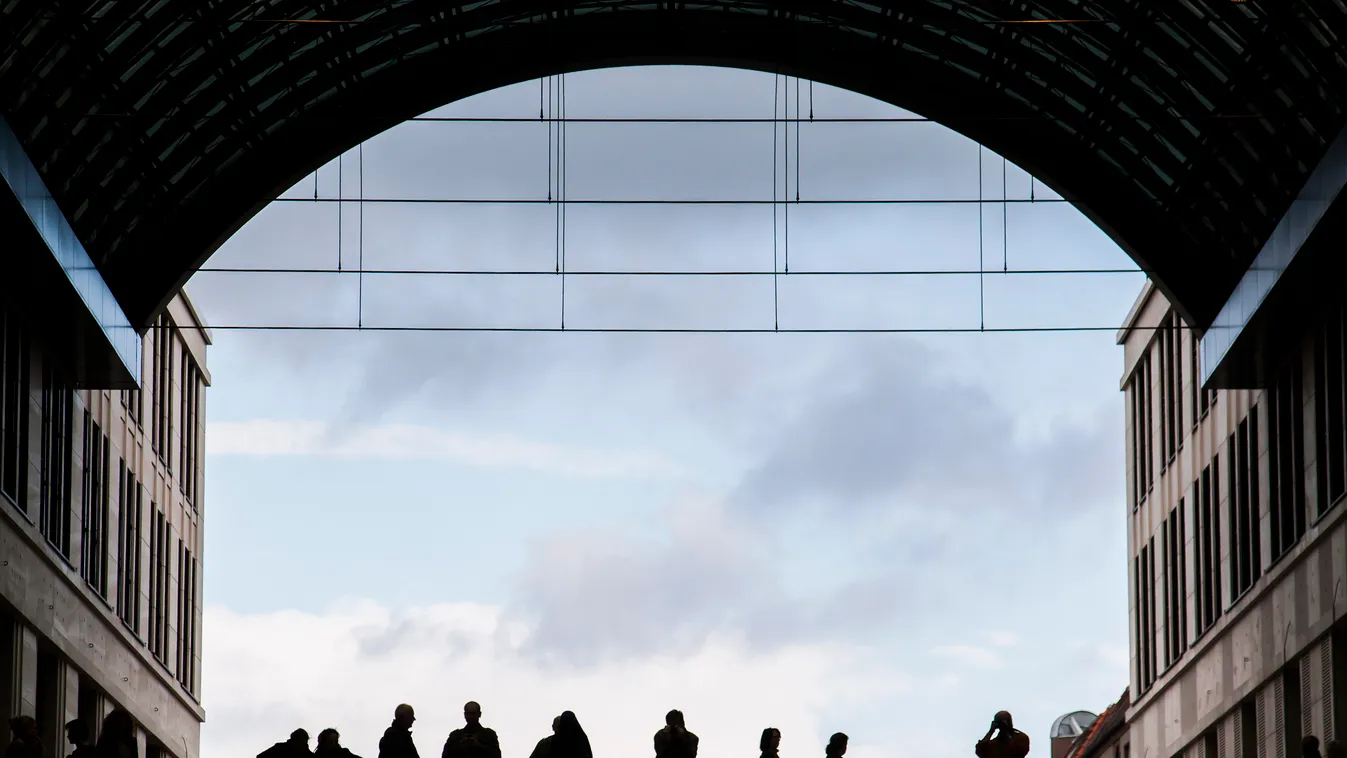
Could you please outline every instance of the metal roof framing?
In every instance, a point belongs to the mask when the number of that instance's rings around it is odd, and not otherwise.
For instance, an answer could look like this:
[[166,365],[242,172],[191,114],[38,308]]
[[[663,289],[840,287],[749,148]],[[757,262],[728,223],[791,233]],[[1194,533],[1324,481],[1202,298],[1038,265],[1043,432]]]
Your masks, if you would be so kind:
[[132,321],[143,326],[223,241],[281,190],[358,142],[448,101],[548,74],[627,64],[686,63],[733,66],[801,76],[870,95],[947,124],[1019,164],[1083,210],[1147,271],[1193,326],[1206,328],[1347,119],[1347,63],[1341,38],[1347,30],[1346,0],[868,0],[709,0],[682,3],[617,0],[0,0],[0,108]]

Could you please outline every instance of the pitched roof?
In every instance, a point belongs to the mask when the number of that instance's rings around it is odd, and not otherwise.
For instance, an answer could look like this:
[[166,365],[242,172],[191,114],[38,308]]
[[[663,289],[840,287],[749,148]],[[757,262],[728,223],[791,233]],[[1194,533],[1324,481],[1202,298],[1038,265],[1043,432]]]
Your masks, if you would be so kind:
[[1120,698],[1100,715],[1086,732],[1076,739],[1067,758],[1093,758],[1094,754],[1114,736],[1126,726],[1126,712],[1130,704],[1130,688],[1124,690]]

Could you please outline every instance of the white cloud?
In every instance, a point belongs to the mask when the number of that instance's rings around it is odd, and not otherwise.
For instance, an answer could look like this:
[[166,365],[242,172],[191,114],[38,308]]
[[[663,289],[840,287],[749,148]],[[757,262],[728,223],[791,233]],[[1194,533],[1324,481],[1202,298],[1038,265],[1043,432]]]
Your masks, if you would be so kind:
[[1002,660],[998,654],[985,648],[969,645],[945,645],[932,648],[931,653],[936,656],[953,660],[961,664],[981,668],[1000,668],[1003,664]]
[[313,733],[332,725],[354,753],[371,758],[377,754],[377,742],[398,702],[411,702],[417,709],[416,741],[422,755],[436,755],[449,730],[461,724],[461,704],[472,698],[483,703],[485,723],[499,731],[505,756],[526,755],[561,710],[575,710],[600,757],[648,755],[652,736],[671,707],[684,709],[691,728],[701,736],[702,756],[716,758],[753,754],[762,727],[776,726],[784,731],[782,758],[820,756],[828,734],[839,729],[852,733],[856,756],[894,755],[893,746],[874,746],[851,724],[824,723],[825,713],[846,712],[876,699],[918,691],[905,678],[888,673],[845,648],[815,645],[786,648],[767,655],[751,655],[730,639],[714,640],[692,655],[655,657],[595,668],[541,668],[520,652],[529,630],[506,621],[498,608],[467,604],[437,605],[395,614],[370,602],[352,601],[321,615],[289,611],[250,615],[210,606],[203,624],[208,633],[203,675],[208,719],[203,731],[202,758],[254,755],[301,725]]
[[1011,632],[1005,631],[991,631],[986,633],[987,638],[991,644],[997,647],[1010,647],[1018,644],[1018,636]]
[[207,432],[208,452],[212,455],[276,456],[313,456],[355,459],[436,460],[481,467],[518,468],[575,477],[598,478],[635,477],[675,477],[685,475],[685,468],[665,456],[644,451],[598,450],[544,443],[506,435],[488,435],[457,433],[429,427],[406,425],[363,426],[339,432],[324,422],[277,420],[254,420],[239,422],[212,422]]

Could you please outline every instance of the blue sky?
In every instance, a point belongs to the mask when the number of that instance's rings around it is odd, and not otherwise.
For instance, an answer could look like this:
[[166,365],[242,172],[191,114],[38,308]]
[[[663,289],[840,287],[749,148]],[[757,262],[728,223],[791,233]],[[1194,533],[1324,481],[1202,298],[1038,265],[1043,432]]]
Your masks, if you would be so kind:
[[[298,726],[340,729],[348,746],[369,758],[397,702],[417,705],[419,748],[433,755],[469,698],[481,701],[509,756],[529,751],[558,711],[575,709],[601,757],[640,754],[668,708],[683,708],[707,758],[750,753],[765,725],[783,729],[783,758],[820,754],[830,732],[847,731],[856,758],[966,756],[996,709],[1009,708],[1043,753],[1051,718],[1074,709],[1103,710],[1126,686],[1126,571],[1120,354],[1111,332],[986,334],[802,335],[219,332],[209,357],[204,758],[253,754]],[[436,269],[549,269],[555,264],[555,209],[548,206],[374,205],[359,208],[294,202],[270,205],[210,260],[215,267],[329,268]],[[188,288],[206,318],[217,325],[352,323],[395,325],[555,325],[561,313],[557,277],[282,275],[203,273]],[[568,125],[568,198],[771,198],[773,158],[771,125]],[[413,123],[401,125],[363,146],[364,190],[367,197],[539,197],[548,190],[547,137],[543,124]],[[572,206],[566,215],[569,270],[773,270],[770,207]],[[803,124],[799,139],[799,191],[803,198],[977,198],[978,146],[937,124]],[[794,206],[789,226],[791,270],[973,270],[979,265],[978,207],[970,204]],[[978,276],[790,277],[777,277],[781,326],[965,328],[979,325]],[[567,278],[567,326],[763,327],[773,323],[772,278]],[[567,76],[567,116],[771,117],[774,76],[725,69],[633,68]],[[1068,204],[1043,202],[983,208],[982,247],[987,269],[1136,268],[1118,248]],[[1131,274],[985,277],[986,326],[1117,326],[1144,282]],[[443,107],[437,115],[537,116],[536,80]],[[813,109],[818,117],[904,115],[884,104],[816,84]],[[984,151],[983,197],[1002,197],[1002,159]],[[342,163],[343,191],[356,196],[360,163],[354,150]],[[1029,197],[1029,175],[1007,166],[1007,196]],[[320,194],[337,194],[336,162],[317,172]],[[313,197],[313,176],[285,196]],[[1037,183],[1035,199],[1058,197]]]

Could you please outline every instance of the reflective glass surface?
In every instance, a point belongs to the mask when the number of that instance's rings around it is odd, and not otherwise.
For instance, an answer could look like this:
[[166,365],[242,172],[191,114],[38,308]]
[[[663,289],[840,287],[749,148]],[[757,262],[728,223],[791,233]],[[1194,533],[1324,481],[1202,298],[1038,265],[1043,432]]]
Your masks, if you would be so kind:
[[139,385],[141,377],[141,358],[142,340],[129,321],[42,180],[6,121],[0,116],[0,176],[19,200],[36,229],[103,331],[125,367]]

